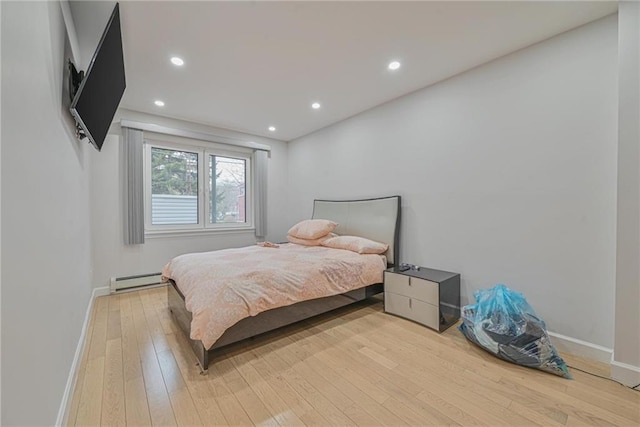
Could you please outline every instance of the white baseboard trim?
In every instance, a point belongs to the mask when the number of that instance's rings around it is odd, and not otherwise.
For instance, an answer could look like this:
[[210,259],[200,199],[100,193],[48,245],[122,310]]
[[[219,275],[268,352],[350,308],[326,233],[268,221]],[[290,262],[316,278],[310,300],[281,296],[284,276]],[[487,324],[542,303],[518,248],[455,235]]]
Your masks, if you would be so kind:
[[559,352],[564,352],[583,357],[596,361],[609,364],[613,361],[613,349],[608,348],[595,344],[548,331],[552,343]]
[[109,286],[106,286],[102,287],[94,288],[92,296],[92,300],[93,299],[97,297],[110,295],[111,291]]
[[614,361],[611,362],[611,377],[615,380],[620,382],[630,387],[637,386],[640,382],[640,367],[635,366],[620,362]]
[[110,295],[110,289],[108,286],[93,288],[90,301],[86,312],[84,321],[76,350],[60,406],[56,421],[56,426],[62,426],[67,424],[68,410],[69,401],[70,399],[76,384],[79,364],[86,344],[86,334],[95,298],[102,296]]

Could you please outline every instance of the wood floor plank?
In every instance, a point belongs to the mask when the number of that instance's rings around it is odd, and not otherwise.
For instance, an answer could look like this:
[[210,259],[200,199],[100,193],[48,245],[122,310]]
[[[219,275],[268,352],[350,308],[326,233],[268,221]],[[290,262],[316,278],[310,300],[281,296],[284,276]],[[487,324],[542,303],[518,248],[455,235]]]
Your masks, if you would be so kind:
[[431,392],[425,390],[418,394],[417,398],[438,409],[442,413],[461,425],[483,425],[484,423],[477,418],[473,416],[467,407],[463,409],[456,405],[457,402],[449,396],[442,396],[439,392],[438,394]]
[[[108,313],[107,326],[106,339],[107,341],[121,338],[121,320],[119,299],[115,299],[118,301],[117,308],[113,308],[111,303],[109,303],[109,309]],[[115,307],[116,304],[112,305]]]
[[172,351],[165,351],[158,354],[158,359],[164,380],[169,396],[177,424],[180,426],[196,426],[203,425],[195,405],[173,355]]
[[640,406],[640,393],[634,392],[628,388],[616,382],[608,381],[601,379],[580,371],[573,370],[571,371],[575,381],[568,387],[574,387],[578,388],[582,387],[586,387],[593,390],[596,390],[600,393],[606,393],[609,398],[613,400],[623,400],[634,405]]
[[313,326],[306,333],[316,333],[319,338],[325,341],[326,345],[326,351],[315,355],[319,358],[327,358],[335,363],[340,363],[345,359],[353,359],[352,369],[364,376],[372,379],[375,385],[385,391],[391,396],[395,396],[404,401],[411,409],[420,414],[424,425],[452,425],[457,423],[453,420],[441,412],[434,406],[415,397],[424,389],[413,381],[413,379],[409,380],[388,369],[380,369],[361,362],[362,358],[356,358],[352,349],[346,351],[335,346],[341,342],[334,334],[323,333],[318,326]]
[[165,333],[157,313],[158,305],[155,298],[150,294],[141,293],[140,296],[150,335],[156,352],[161,352],[169,349],[169,345],[165,337]]
[[563,425],[567,418],[566,413],[547,406],[547,402],[540,402],[534,399],[531,399],[526,396],[517,396],[508,390],[500,388],[497,382],[490,380],[471,371],[465,370],[463,379],[473,386],[476,393],[490,397],[494,402],[498,402],[511,411],[539,425],[547,426],[554,425],[558,426]]
[[165,334],[182,333],[182,332],[176,324],[172,318],[165,299],[165,300],[162,306],[156,306],[156,312],[161,325],[163,330]]
[[96,298],[95,303],[96,311],[88,358],[89,360],[105,356],[107,335],[107,328],[109,309],[108,311],[109,300],[109,296],[104,296]]
[[84,379],[75,425],[80,426],[89,426],[101,424],[102,398],[105,356],[87,360],[87,370]]
[[111,311],[119,311],[120,309],[120,299],[121,295],[117,294],[112,294],[108,296],[108,310]]
[[246,382],[239,372],[238,372],[229,357],[218,361],[215,365],[214,370],[214,374],[220,375],[225,382],[226,386],[234,395],[242,407],[253,423],[257,425],[278,426],[279,424],[258,396]]
[[269,384],[275,390],[277,390],[278,396],[282,399],[286,406],[296,413],[300,419],[305,425],[320,426],[328,425],[329,421],[325,418],[301,396],[279,375],[279,371],[275,370],[263,360],[258,360],[252,364],[255,369]]
[[277,390],[274,390],[268,382],[263,379],[255,368],[249,361],[254,358],[254,354],[249,352],[244,352],[230,359],[236,369],[269,411],[277,423],[281,425],[295,425],[299,426],[304,424],[292,409],[288,407],[279,396]]
[[131,294],[131,313],[135,331],[137,344],[147,398],[148,406],[152,424],[157,425],[169,426],[176,425],[175,415],[172,409],[169,397],[161,371],[153,343],[149,332],[145,314],[144,314],[140,298],[135,298],[140,295],[136,294]]
[[325,340],[327,349],[324,353],[317,354],[316,357],[332,357],[336,364],[345,359],[351,358],[356,362],[350,366],[365,377],[374,379],[374,384],[383,389],[390,395],[401,397],[416,410],[424,416],[426,422],[433,425],[454,423],[455,422],[432,406],[418,400],[414,397],[425,388],[417,383],[415,378],[407,378],[399,375],[392,370],[375,368],[361,362],[362,358],[354,358],[355,351],[361,346],[357,343],[350,344],[336,328],[332,328],[330,332],[323,333],[320,327],[315,326],[301,332],[313,335]]
[[372,360],[389,369],[393,369],[399,365],[397,363],[385,357],[379,353],[367,347],[361,347],[358,351]]
[[[201,376],[187,339],[174,321],[167,307],[167,291],[164,287],[99,298],[95,301],[87,331],[87,337],[69,410],[68,425],[299,425],[471,425],[566,426],[603,425],[636,426],[640,424],[640,394],[610,381],[573,370],[574,381],[502,361],[469,342],[454,327],[440,334],[419,325],[384,313],[381,302],[362,303],[313,318],[220,351],[211,363],[208,376]],[[567,356],[569,363],[600,375],[608,373],[608,367],[579,357]]]
[[506,387],[499,383],[504,380],[501,377],[497,382],[471,371],[466,371],[465,374],[469,380],[481,385],[484,389],[494,392],[512,400],[507,408],[513,408],[512,411],[522,415],[531,420],[542,425],[564,425],[568,418],[568,414],[560,408],[551,400],[545,398],[538,395],[514,392],[513,387]]
[[398,426],[407,424],[403,420],[382,406],[381,404],[388,400],[390,396],[386,392],[382,391],[374,384],[370,383],[364,378],[352,371],[347,367],[330,367],[314,356],[313,364],[322,371],[323,376],[348,396],[361,408],[381,425],[390,426]]
[[410,426],[431,425],[443,425],[445,424],[440,424],[436,421],[432,420],[429,422],[422,413],[409,406],[404,402],[394,397],[390,397],[381,405],[385,408],[397,416]]
[[125,404],[126,424],[129,426],[152,426],[151,422],[144,383],[142,377],[138,377],[125,381]]
[[[457,406],[465,404],[465,411],[473,416],[478,420],[487,420],[493,425],[537,425],[533,421],[511,412],[507,408],[511,401],[502,396],[486,393],[466,381],[459,381],[456,376],[457,370],[448,371],[443,368],[443,364],[437,362],[437,358],[429,358],[425,360],[422,354],[405,351],[398,351],[394,353],[390,350],[389,355],[399,362],[394,371],[406,378],[417,378],[424,384],[428,384],[422,393],[434,393]],[[414,368],[421,364],[419,369]],[[495,401],[490,398],[496,397]]]
[[122,356],[122,346],[121,339],[107,340],[106,349],[106,354],[104,376],[104,385],[102,401],[101,422],[102,425],[116,426],[122,426],[126,424],[126,419],[124,397],[124,386]]
[[[468,417],[468,414],[462,412],[455,407],[455,405],[451,405],[448,401],[445,401],[446,404],[442,404],[441,400],[435,400],[431,401],[424,399],[423,400],[431,405],[440,404],[439,408],[439,412],[446,414],[451,418],[460,420],[462,417],[462,421],[470,424],[475,423],[479,423],[475,419]],[[348,337],[345,336],[341,337],[343,343],[347,343]],[[424,394],[429,392],[424,390],[418,395],[419,398]],[[387,364],[388,367],[394,366],[397,368],[398,364],[396,363],[393,365]],[[338,330],[333,330],[332,333],[338,333]],[[357,343],[355,347],[351,349],[354,350],[358,347]],[[495,424],[496,419],[492,420]]]
[[[562,382],[564,381],[566,384],[566,380],[563,380],[556,377],[550,376],[546,374],[540,373],[536,373],[539,374],[536,378],[540,379],[541,378],[545,380],[543,382],[551,381]],[[515,367],[511,366],[512,369],[517,369],[521,370],[525,368]],[[565,421],[567,415],[565,414],[564,413]]]
[[217,372],[215,367],[210,367],[211,371],[206,377],[209,388],[224,417],[230,426],[245,426],[253,424],[251,420],[234,394],[227,386],[223,378]]
[[602,376],[609,377],[611,373],[611,369],[610,365],[575,355],[567,353],[562,355],[563,358],[568,365],[572,365],[592,373]]
[[[369,334],[367,338],[393,343],[396,349],[400,347],[405,351],[409,350],[415,353],[429,354],[429,360],[437,358],[443,369],[458,371],[459,366],[467,366],[467,369],[476,369],[495,380],[500,378],[501,374],[493,369],[497,365],[508,363],[501,361],[474,346],[467,349],[463,352],[452,352],[450,346],[450,341],[438,334],[413,322],[393,316],[387,314],[388,320],[380,324],[376,334]],[[362,323],[369,323],[372,318],[363,318]],[[371,327],[366,329],[371,332]],[[495,364],[496,360],[500,362]]]
[[[477,349],[473,349],[461,356],[455,356],[446,351],[446,345],[437,343],[435,340],[422,340],[429,343],[428,347],[424,347],[420,344],[413,346],[407,346],[406,342],[396,339],[397,332],[389,333],[381,331],[379,335],[386,341],[392,342],[395,344],[392,348],[401,352],[396,354],[402,355],[408,351],[419,357],[427,351],[430,357],[424,360],[426,364],[433,363],[432,369],[437,371],[444,370],[454,374],[459,371],[459,366],[467,366],[468,370],[480,371],[481,375],[485,376],[490,379],[499,380],[504,373],[532,376],[539,381],[547,382],[557,388],[566,389],[566,385],[567,381],[558,377],[521,367],[502,361],[491,356],[487,352]],[[476,357],[476,350],[478,351],[477,356],[481,357],[482,361],[478,361]],[[372,340],[379,337],[372,336]],[[470,361],[475,363],[470,365]],[[440,335],[436,336],[441,339]],[[455,359],[455,363],[451,361]]]
[[[499,414],[502,419],[509,420],[511,424],[523,425],[528,424],[545,424],[537,413],[526,411],[529,417],[513,411],[505,412],[499,405],[508,407],[515,406],[510,404],[511,393],[499,394],[486,387],[476,387],[477,381],[470,381],[458,375],[459,370],[458,365],[451,365],[448,361],[439,359],[438,350],[432,349],[429,353],[429,358],[424,360],[423,363],[430,373],[429,375],[437,375],[444,370],[450,373],[446,378],[441,378],[441,383],[446,384],[450,381],[470,390],[473,394],[457,389],[457,393],[460,393],[470,399],[481,400],[484,406]],[[384,340],[395,344],[389,347],[399,351],[394,357],[404,361],[400,365],[406,367],[416,364],[410,359],[406,359],[407,352],[411,352],[411,348],[406,348],[402,341],[395,341],[394,335],[385,335]],[[546,423],[553,423],[559,420],[566,421],[566,414],[554,410],[547,414],[550,418],[546,419]],[[405,371],[407,377],[420,378],[419,372],[413,370]],[[421,358],[424,353],[415,353],[415,358]],[[465,370],[462,374],[468,376],[473,371]],[[491,373],[488,377],[502,378]],[[546,374],[538,373],[544,378]],[[425,378],[421,381],[425,381],[429,378]],[[561,381],[563,380],[553,377]]]
[[[506,413],[504,408],[511,405],[510,397],[496,393],[485,387],[478,387],[476,383],[464,377],[472,373],[465,369],[460,377],[458,374],[459,370],[458,366],[452,365],[449,376],[441,379],[451,381],[459,386],[455,392],[474,400],[479,400],[483,402],[483,407],[499,414],[500,417],[506,420],[510,420],[510,424],[516,424],[520,425],[529,424],[545,424],[537,414],[530,417],[525,416],[516,412],[512,414]],[[430,372],[437,374],[449,368],[448,363],[442,363],[432,366]],[[438,356],[430,352],[429,362],[433,361]],[[553,420],[547,418],[546,423],[553,423]],[[407,375],[414,375],[410,371]],[[532,415],[528,411],[526,415]],[[416,356],[421,357],[423,353]],[[384,337],[388,339],[391,337]]]
[[571,387],[567,389],[566,394],[580,400],[608,411],[612,408],[615,408],[615,413],[640,426],[640,403],[634,403],[628,402],[622,399],[616,399],[607,393],[602,393],[601,391],[577,387]]
[[[347,395],[358,405],[381,424],[393,426],[405,424],[401,418],[379,405],[389,399],[390,395],[375,384],[366,376],[362,376],[354,370],[358,368],[347,358],[336,360],[323,358],[323,354],[326,350],[326,346],[317,334],[308,333],[304,330],[300,330],[290,336],[294,341],[311,352],[312,356],[314,369]],[[356,360],[355,364],[360,365],[363,360]]]
[[201,375],[198,367],[192,363],[193,359],[189,345],[185,342],[181,343],[174,334],[169,334],[166,340],[174,356],[179,369],[192,397],[200,418],[205,425],[230,425],[224,416],[209,386],[205,376]]
[[149,411],[148,400],[143,379],[141,362],[138,347],[136,333],[131,304],[133,293],[121,294],[120,303],[121,325],[121,336],[123,360],[123,377],[125,384],[125,407],[126,421],[128,425],[151,425],[151,420]]
[[124,378],[125,382],[138,378],[142,378],[142,371],[135,328],[131,307],[130,294],[126,294],[121,300],[121,336],[123,352],[123,356]]
[[376,424],[376,420],[359,406],[349,397],[323,376],[312,363],[305,362],[312,356],[312,353],[307,352],[303,347],[291,340],[293,351],[286,352],[279,348],[276,352],[279,356],[304,378],[337,408],[357,425],[371,425]]
[[[343,413],[318,390],[294,370],[291,366],[276,353],[280,345],[276,343],[265,343],[263,347],[259,349],[261,356],[260,360],[265,362],[269,365],[271,369],[279,373],[279,377],[302,399],[301,405],[307,403],[327,420],[330,425],[354,425],[353,421]],[[266,349],[269,352],[263,353]],[[287,341],[284,337],[282,341]]]
[[615,425],[623,425],[628,424],[633,421],[622,416],[613,408],[604,409],[587,402],[557,391],[550,387],[538,384],[534,381],[530,381],[515,377],[507,380],[517,385],[522,391],[523,387],[527,393],[534,392],[545,396],[549,399],[555,400],[561,402],[561,406],[566,409],[570,416],[580,419],[587,423],[605,423],[609,422]]

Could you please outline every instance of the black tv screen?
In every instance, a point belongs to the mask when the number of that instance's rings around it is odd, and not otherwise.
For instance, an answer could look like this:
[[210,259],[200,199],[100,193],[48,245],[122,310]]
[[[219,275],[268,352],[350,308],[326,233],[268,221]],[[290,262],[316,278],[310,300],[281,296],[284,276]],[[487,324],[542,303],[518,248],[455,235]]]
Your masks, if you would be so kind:
[[119,9],[120,5],[116,4],[87,71],[75,95],[70,108],[72,114],[92,144],[100,151],[126,86]]

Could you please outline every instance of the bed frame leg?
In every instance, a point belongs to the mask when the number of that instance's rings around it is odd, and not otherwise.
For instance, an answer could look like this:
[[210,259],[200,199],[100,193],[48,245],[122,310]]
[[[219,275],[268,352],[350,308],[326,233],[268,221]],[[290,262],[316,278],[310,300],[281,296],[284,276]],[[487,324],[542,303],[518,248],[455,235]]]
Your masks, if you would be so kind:
[[200,375],[204,376],[208,375],[208,369],[203,369],[203,368],[200,362],[197,362],[196,365],[200,370]]
[[198,350],[197,357],[198,360],[196,364],[199,367],[201,376],[202,375],[208,375],[209,356],[208,352],[202,345],[199,352]]

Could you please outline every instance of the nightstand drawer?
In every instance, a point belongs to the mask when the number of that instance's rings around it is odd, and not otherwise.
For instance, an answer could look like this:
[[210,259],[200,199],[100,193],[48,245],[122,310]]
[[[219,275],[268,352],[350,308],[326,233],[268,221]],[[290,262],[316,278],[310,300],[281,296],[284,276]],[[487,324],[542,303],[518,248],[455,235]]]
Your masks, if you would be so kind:
[[413,298],[435,305],[439,305],[439,284],[427,280],[389,272],[385,272],[385,280],[384,284],[385,288],[385,292],[389,292]]
[[413,298],[389,292],[385,290],[385,311],[417,322],[434,329],[439,330],[439,318],[438,307]]

